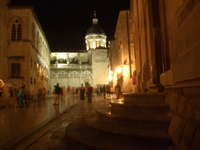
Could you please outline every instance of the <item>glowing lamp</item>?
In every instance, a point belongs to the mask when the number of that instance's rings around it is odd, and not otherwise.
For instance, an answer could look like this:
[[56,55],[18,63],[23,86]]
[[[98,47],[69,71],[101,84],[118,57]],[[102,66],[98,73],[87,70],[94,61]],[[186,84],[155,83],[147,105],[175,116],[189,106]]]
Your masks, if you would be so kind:
[[116,73],[121,73],[121,68],[119,67],[117,67],[116,71],[118,72]]

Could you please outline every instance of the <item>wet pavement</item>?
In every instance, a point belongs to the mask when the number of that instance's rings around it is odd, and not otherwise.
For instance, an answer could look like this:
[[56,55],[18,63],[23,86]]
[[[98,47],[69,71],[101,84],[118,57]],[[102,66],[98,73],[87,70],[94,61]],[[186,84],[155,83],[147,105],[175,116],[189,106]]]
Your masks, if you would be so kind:
[[[73,107],[67,111],[65,113],[60,122],[53,127],[43,136],[35,142],[29,147],[28,146],[27,150],[35,150],[40,149],[44,150],[57,149],[62,149],[60,144],[61,136],[62,138],[65,133],[65,129],[67,125],[71,122],[75,121],[86,115],[90,114],[95,113],[95,110],[101,110],[108,111],[110,110],[109,103],[110,100],[107,100],[102,97],[104,96],[93,95],[92,99],[92,103],[88,103],[86,98],[84,101],[78,100],[77,104]],[[115,95],[111,98],[115,99]],[[55,139],[56,140],[51,140],[51,138]]]
[[9,145],[13,144],[13,141],[17,141],[17,139],[22,138],[29,133],[30,133],[31,130],[39,128],[40,126],[58,116],[64,112],[67,108],[75,104],[79,101],[79,99],[76,94],[76,96],[71,96],[69,99],[67,96],[60,99],[60,101],[59,105],[53,106],[54,100],[54,96],[52,95],[47,95],[45,100],[33,100],[31,101],[27,100],[29,106],[25,106],[21,108],[16,108],[16,101],[14,98],[6,99],[0,99],[0,149],[3,147],[9,147],[5,145]]
[[[68,124],[72,121],[81,117],[84,115],[95,112],[95,109],[101,109],[103,108],[108,109],[108,104],[109,100],[104,100],[102,96],[97,95],[93,95],[93,100],[92,104],[89,104],[86,99],[83,101],[79,100],[79,96],[77,95],[73,96],[72,94],[70,98],[66,96],[60,99],[60,104],[55,106],[53,105],[54,101],[53,95],[48,95],[46,99],[44,100],[33,101],[29,101],[29,106],[20,108],[16,108],[16,100],[14,99],[0,100],[0,149],[5,148],[9,145],[16,144],[13,142],[17,142],[17,139],[22,139],[33,131],[37,132],[37,128],[38,128],[54,118],[62,115],[60,114],[66,113],[62,118],[58,118],[62,121],[52,127],[49,131],[42,136],[27,149],[50,149],[49,143],[49,139],[51,135],[58,131],[63,131]],[[61,133],[62,134],[65,132]]]

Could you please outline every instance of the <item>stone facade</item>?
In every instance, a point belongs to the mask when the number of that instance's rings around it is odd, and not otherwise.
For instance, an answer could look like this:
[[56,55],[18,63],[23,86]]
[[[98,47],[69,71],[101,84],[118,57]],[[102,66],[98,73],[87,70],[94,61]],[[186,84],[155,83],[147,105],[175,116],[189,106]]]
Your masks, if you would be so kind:
[[107,38],[103,30],[98,24],[98,20],[96,17],[96,12],[94,15],[93,22],[92,26],[87,30],[85,38],[86,48],[86,50],[79,50],[76,52],[72,51],[66,52],[57,52],[51,53],[51,87],[50,91],[53,92],[54,88],[54,87],[58,82],[61,87],[65,87],[66,89],[69,85],[72,88],[78,88],[83,84],[86,88],[89,84],[95,88],[97,88],[109,82],[109,73],[107,53],[106,44],[106,38]]
[[102,85],[109,81],[108,76],[109,78],[109,73],[107,55],[107,49],[92,49],[92,50],[81,52],[66,52],[58,53],[60,52],[55,52],[51,53],[51,86],[50,91],[53,92],[54,88],[54,87],[58,82],[61,87],[65,87],[66,89],[69,85],[72,88],[77,88],[81,86],[82,83],[86,88],[89,83],[90,85],[96,88]]
[[92,85],[96,87],[99,85],[103,86],[102,85],[107,83],[108,81],[109,83],[109,71],[108,64],[107,53],[107,49],[93,49],[95,50],[91,50],[92,62]]
[[[117,81],[121,86],[122,88],[124,93],[134,93],[136,89],[135,83],[134,85],[133,83],[133,79],[135,68],[135,62],[133,38],[133,30],[132,26],[133,24],[132,19],[130,15],[130,11],[128,10],[124,10],[126,11],[120,11],[119,14],[117,23],[114,38],[116,39],[111,41],[111,46],[108,53],[109,53],[110,65],[112,73],[113,71],[112,78],[112,87],[114,87],[117,85]],[[115,70],[119,67],[123,70],[119,73]]]
[[[199,50],[200,48],[200,21],[199,17],[200,13],[200,0],[179,0],[175,1],[169,0],[130,0],[130,12],[129,10],[130,16],[129,21],[133,23],[128,28],[121,26],[117,24],[115,34],[116,36],[120,27],[121,27],[121,32],[126,32],[127,29],[131,32],[126,36],[129,37],[131,42],[131,37],[133,37],[133,43],[134,47],[129,60],[135,60],[135,72],[133,72],[133,77],[136,76],[136,92],[167,92],[168,94],[166,101],[171,111],[171,123],[168,131],[177,149],[200,149],[199,140],[199,130],[200,122],[199,118],[200,106],[200,97],[199,93],[200,81],[200,73],[198,68],[200,68],[200,61],[198,61],[200,54]],[[118,55],[111,51],[111,57],[110,62],[111,68],[115,68],[118,64],[113,61],[112,57],[117,58],[121,64],[124,61],[122,56],[129,42],[122,44],[117,39],[123,41],[125,35],[120,38],[116,38],[111,44],[111,50],[116,49],[120,49]],[[125,24],[125,17],[122,13],[119,15],[118,22],[122,21],[121,16],[123,16]],[[133,36],[130,35],[132,31]],[[122,79],[126,80],[128,79],[124,78]]]
[[25,84],[26,88],[26,92],[28,97],[30,98],[37,95],[39,89],[44,87],[48,90],[50,84],[48,80],[50,73],[50,51],[48,43],[39,22],[35,13],[32,7],[26,6],[9,6],[8,8],[8,3],[4,3],[1,7],[5,8],[0,11],[4,11],[4,15],[0,18],[5,17],[3,21],[0,22],[1,26],[0,30],[2,30],[1,39],[1,49],[0,51],[2,55],[1,64],[4,64],[1,71],[0,78],[6,83],[11,83],[15,87],[20,87]]

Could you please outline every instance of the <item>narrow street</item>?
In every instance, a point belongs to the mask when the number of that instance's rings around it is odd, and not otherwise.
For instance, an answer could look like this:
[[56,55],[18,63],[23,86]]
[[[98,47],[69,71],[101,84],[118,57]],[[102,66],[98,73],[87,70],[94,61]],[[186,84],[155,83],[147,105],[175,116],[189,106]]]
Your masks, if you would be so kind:
[[[0,134],[1,132],[0,139],[0,149],[8,149],[13,145],[19,142],[25,137],[35,132],[43,126],[54,119],[59,117],[62,113],[68,109],[79,101],[80,101],[78,96],[76,95],[69,98],[67,96],[60,99],[60,101],[59,105],[54,106],[53,103],[54,103],[54,99],[53,95],[48,95],[45,100],[32,101],[28,101],[29,106],[25,106],[21,108],[16,108],[16,103],[15,99],[12,99],[0,100]],[[52,124],[54,123],[56,122],[52,122]]]

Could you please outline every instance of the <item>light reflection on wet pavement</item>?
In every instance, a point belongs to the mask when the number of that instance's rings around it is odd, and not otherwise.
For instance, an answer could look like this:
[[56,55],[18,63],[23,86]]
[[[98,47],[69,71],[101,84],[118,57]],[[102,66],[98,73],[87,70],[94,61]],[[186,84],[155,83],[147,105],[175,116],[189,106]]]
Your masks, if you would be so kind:
[[60,102],[59,105],[54,106],[53,103],[54,103],[54,99],[53,95],[49,95],[50,98],[49,98],[45,100],[31,101],[27,101],[29,105],[30,106],[25,106],[21,108],[16,108],[15,105],[16,101],[13,99],[5,100],[1,100],[0,105],[5,107],[1,107],[0,110],[0,147],[5,144],[17,138],[21,135],[38,126],[44,122],[58,115],[63,113],[66,109],[80,101],[78,96],[77,95],[73,96],[73,94],[69,99],[67,96],[60,98]]

